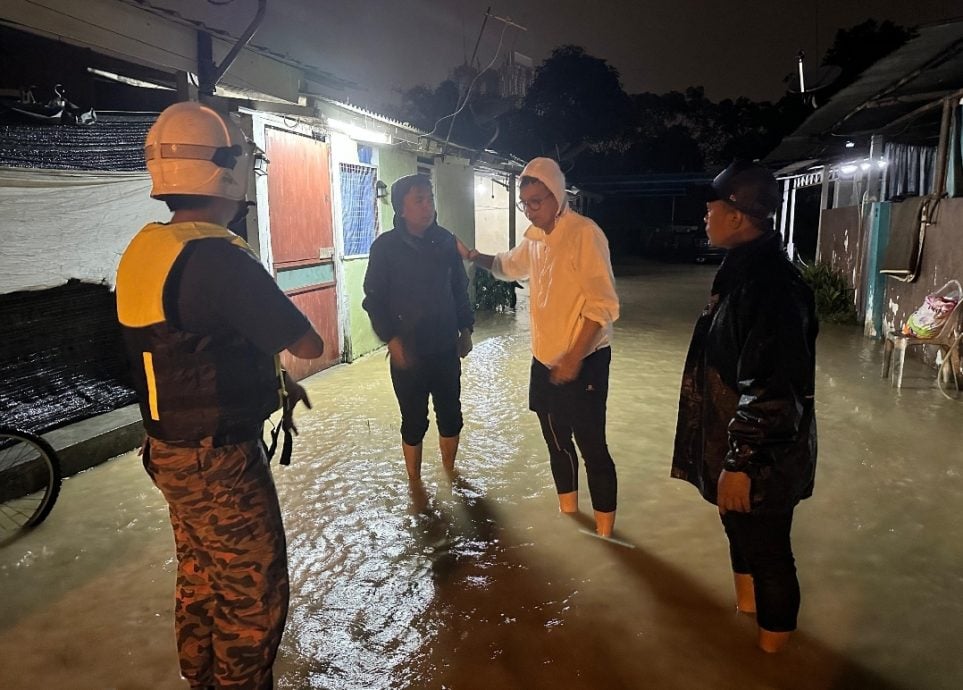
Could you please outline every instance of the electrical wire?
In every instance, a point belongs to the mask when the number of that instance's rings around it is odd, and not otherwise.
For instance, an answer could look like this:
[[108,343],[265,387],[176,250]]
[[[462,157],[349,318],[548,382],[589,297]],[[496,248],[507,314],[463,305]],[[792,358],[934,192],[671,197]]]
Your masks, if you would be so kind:
[[481,70],[477,74],[468,87],[463,103],[454,112],[439,119],[426,137],[432,137],[437,130],[439,125],[444,121],[457,116],[467,105],[469,101],[471,93],[478,79],[494,65],[500,53],[505,33],[509,25],[506,22],[503,27],[495,54],[490,62]]

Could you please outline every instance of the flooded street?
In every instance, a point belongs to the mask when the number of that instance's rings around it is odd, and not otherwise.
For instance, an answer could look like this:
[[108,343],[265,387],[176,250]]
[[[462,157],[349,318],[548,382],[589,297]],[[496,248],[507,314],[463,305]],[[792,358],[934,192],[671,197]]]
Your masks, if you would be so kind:
[[[734,612],[727,548],[717,513],[688,484],[668,478],[680,376],[692,325],[705,301],[714,267],[643,264],[617,279],[624,315],[616,325],[609,404],[609,444],[619,472],[618,544],[592,537],[591,509],[582,474],[581,514],[575,518],[559,516],[547,456],[535,416],[527,410],[528,315],[480,315],[473,352],[463,365],[464,428],[458,462],[460,477],[449,483],[441,468],[434,425],[424,443],[428,509],[413,514],[400,452],[399,417],[383,354],[318,374],[305,384],[315,409],[301,412],[292,465],[274,468],[288,535],[292,590],[291,611],[276,669],[279,688],[349,690],[519,688],[959,688],[963,683],[963,541],[961,535],[963,404],[945,400],[933,386],[934,372],[910,364],[900,393],[878,378],[880,348],[854,328],[824,326],[818,342],[817,406],[820,452],[815,494],[796,511],[794,539],[803,597],[799,631],[784,654],[769,657],[755,649],[755,620]],[[172,627],[174,552],[166,505],[132,453],[67,480],[49,520],[32,534],[0,550],[0,688],[180,688]]]

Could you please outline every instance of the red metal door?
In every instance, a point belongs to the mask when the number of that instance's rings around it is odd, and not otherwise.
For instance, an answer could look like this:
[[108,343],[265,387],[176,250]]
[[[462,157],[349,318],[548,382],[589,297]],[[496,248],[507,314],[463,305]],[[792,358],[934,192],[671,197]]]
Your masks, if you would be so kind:
[[268,178],[268,197],[273,268],[278,282],[292,300],[309,318],[325,343],[325,354],[317,360],[299,360],[286,353],[282,353],[282,363],[295,379],[299,379],[339,362],[341,358],[341,345],[338,335],[337,297],[331,202],[331,192],[328,145],[307,136],[268,127],[266,131],[266,154],[270,162]]

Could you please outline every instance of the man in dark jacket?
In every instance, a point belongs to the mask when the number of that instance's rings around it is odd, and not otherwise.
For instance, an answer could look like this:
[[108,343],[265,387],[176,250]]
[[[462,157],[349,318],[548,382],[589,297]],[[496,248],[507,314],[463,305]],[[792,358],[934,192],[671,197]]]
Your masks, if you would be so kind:
[[468,278],[452,234],[437,224],[430,178],[423,175],[410,175],[396,180],[391,189],[391,201],[395,213],[394,228],[378,237],[372,244],[364,284],[365,298],[362,306],[368,312],[374,332],[388,344],[391,378],[402,416],[402,446],[408,477],[413,489],[420,487],[423,438],[428,428],[428,397],[433,399],[443,466],[449,474],[453,473],[462,422],[460,395],[461,360],[471,349],[471,336],[474,319],[468,296]]
[[790,537],[794,506],[812,494],[816,459],[816,427],[814,413],[815,342],[817,331],[813,294],[784,253],[781,239],[771,223],[781,196],[776,181],[766,169],[754,163],[735,162],[712,181],[712,199],[707,204],[706,229],[710,243],[729,251],[715,278],[708,305],[696,324],[684,369],[671,476],[694,483],[706,500],[717,505],[728,537],[739,611],[757,614],[760,648],[771,653],[783,648],[796,626],[800,597]]

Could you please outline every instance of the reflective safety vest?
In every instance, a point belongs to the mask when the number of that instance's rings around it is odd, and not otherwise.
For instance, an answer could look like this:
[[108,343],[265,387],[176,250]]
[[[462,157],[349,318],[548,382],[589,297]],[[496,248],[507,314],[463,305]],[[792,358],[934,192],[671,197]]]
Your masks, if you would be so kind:
[[187,332],[170,323],[165,312],[165,302],[176,304],[178,285],[167,285],[173,266],[189,242],[201,239],[218,238],[250,251],[244,240],[216,224],[190,222],[171,224],[150,223],[136,235],[123,254],[118,269],[116,289],[118,316],[126,344],[145,428],[149,436],[167,441],[198,441],[213,436],[213,445],[224,445],[259,438],[264,420],[280,406],[280,367],[278,358],[264,353],[239,335],[212,335]]

